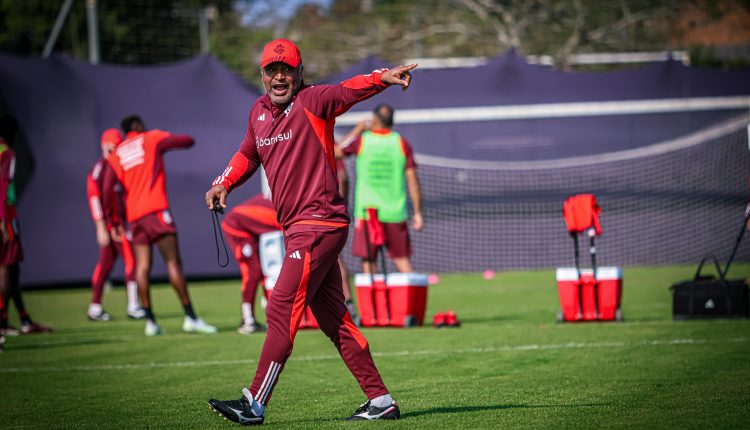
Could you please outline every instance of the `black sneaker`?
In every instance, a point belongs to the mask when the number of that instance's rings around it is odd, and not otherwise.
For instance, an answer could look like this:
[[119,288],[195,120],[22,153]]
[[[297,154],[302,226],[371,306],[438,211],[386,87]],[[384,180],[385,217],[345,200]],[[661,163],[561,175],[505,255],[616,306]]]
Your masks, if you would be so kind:
[[262,424],[264,420],[264,416],[258,416],[254,414],[251,408],[252,404],[252,396],[247,388],[243,388],[243,397],[237,400],[218,400],[212,399],[208,401],[209,408],[221,416],[225,419],[244,425],[257,425]]
[[372,405],[369,400],[359,407],[348,420],[365,420],[388,419],[394,420],[400,418],[400,410],[396,402],[392,402],[388,407],[380,408]]

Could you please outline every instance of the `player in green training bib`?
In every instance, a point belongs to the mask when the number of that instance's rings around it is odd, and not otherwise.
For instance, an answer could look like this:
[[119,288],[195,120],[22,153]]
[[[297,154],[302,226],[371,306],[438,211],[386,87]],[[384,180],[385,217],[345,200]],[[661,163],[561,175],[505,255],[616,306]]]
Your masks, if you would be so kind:
[[[419,232],[423,226],[421,207],[421,195],[412,148],[405,138],[392,130],[394,109],[384,103],[375,108],[371,120],[361,122],[345,137],[337,148],[337,157],[356,156],[356,177],[354,214],[356,221],[353,248],[353,255],[362,258],[363,273],[370,273],[376,250],[381,243],[385,245],[399,272],[413,272],[410,257],[412,253],[407,222],[408,218],[407,205],[407,189],[413,205],[413,229]],[[368,209],[377,209],[377,217],[382,226],[382,238],[379,231],[367,226],[372,226]]]

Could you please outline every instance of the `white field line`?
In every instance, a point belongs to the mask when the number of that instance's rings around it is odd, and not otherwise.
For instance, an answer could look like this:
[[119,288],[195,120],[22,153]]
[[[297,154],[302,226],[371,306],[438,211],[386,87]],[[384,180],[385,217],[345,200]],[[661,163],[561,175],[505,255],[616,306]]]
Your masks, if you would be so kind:
[[[555,344],[536,344],[478,347],[453,350],[429,350],[401,351],[372,353],[376,357],[442,356],[452,354],[499,353],[533,351],[588,349],[607,348],[633,348],[684,345],[693,345],[739,343],[746,343],[750,341],[749,337],[735,337],[737,338],[711,339],[681,338],[635,342],[631,343],[621,342],[574,342]],[[115,364],[80,366],[11,367],[5,368],[0,368],[0,374],[46,372],[90,372],[112,370],[143,370],[169,368],[214,366],[245,365],[257,363],[256,359],[242,359],[240,360],[218,360],[138,363],[132,364]],[[338,354],[295,357],[291,359],[297,361],[323,361],[341,359]]]

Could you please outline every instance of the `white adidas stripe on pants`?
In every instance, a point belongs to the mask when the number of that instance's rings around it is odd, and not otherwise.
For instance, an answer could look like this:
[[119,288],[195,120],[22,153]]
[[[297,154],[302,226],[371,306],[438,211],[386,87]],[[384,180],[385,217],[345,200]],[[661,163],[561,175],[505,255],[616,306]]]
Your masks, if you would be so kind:
[[255,396],[255,398],[258,403],[265,404],[272,387],[273,387],[280,371],[281,365],[278,363],[271,361],[271,363],[261,386]]

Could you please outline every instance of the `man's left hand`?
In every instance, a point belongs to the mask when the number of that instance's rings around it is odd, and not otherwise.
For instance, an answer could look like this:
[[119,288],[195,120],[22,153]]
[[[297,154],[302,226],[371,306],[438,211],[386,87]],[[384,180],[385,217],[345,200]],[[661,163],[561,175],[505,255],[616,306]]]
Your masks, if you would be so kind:
[[408,65],[401,65],[383,72],[381,76],[381,81],[389,85],[401,85],[404,91],[409,87],[412,77],[410,73],[411,70],[417,67],[417,64],[412,64]]
[[422,230],[423,226],[423,219],[421,214],[414,214],[413,221],[413,229],[418,232]]

